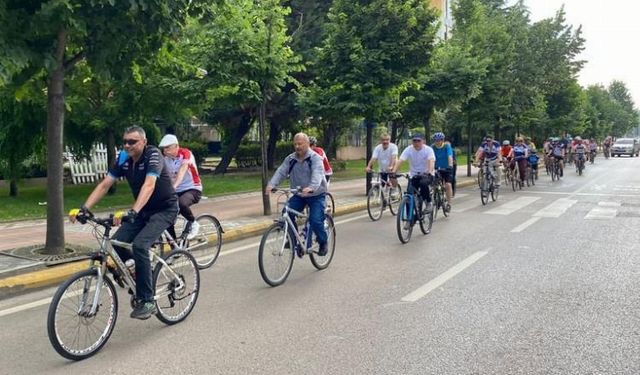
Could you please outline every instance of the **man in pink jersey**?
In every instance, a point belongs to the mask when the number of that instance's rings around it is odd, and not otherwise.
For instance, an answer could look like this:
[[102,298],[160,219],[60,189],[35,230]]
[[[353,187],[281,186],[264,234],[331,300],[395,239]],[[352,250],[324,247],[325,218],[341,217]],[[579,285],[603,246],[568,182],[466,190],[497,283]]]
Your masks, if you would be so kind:
[[[179,146],[177,136],[170,134],[166,134],[162,139],[159,146],[163,151],[165,164],[170,176],[175,190],[178,196],[178,200],[180,213],[187,221],[185,228],[186,233],[189,233],[187,238],[192,239],[196,237],[199,231],[199,224],[195,221],[195,217],[191,211],[190,206],[200,201],[202,194],[202,186],[194,157],[190,150]],[[175,232],[172,226],[169,230],[175,239]]]

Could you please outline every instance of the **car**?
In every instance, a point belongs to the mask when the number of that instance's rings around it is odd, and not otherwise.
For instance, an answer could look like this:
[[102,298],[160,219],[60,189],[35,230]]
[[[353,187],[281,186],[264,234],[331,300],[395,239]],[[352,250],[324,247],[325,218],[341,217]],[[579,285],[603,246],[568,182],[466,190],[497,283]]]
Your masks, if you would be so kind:
[[628,155],[631,157],[635,156],[639,156],[640,152],[640,143],[637,139],[631,138],[618,138],[614,143],[611,148],[611,155],[614,156]]

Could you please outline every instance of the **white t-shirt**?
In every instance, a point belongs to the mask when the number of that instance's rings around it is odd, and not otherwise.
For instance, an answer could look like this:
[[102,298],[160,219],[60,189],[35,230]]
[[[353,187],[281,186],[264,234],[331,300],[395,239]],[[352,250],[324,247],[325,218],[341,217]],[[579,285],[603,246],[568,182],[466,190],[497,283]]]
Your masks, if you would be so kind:
[[390,142],[386,150],[383,148],[382,144],[378,144],[373,151],[372,158],[378,159],[379,172],[383,172],[385,173],[389,171],[389,167],[391,163],[392,155],[397,157],[398,153],[398,149],[396,145]]
[[410,164],[410,176],[427,173],[427,160],[435,160],[435,154],[433,150],[430,146],[423,145],[421,150],[417,150],[411,145],[405,148],[400,157],[401,161],[409,160]]

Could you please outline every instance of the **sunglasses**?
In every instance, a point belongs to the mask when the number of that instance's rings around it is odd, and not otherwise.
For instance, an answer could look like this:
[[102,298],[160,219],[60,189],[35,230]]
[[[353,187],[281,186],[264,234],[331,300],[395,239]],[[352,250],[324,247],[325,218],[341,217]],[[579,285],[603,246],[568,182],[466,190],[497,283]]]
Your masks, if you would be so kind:
[[139,141],[140,140],[132,139],[123,139],[123,144],[126,145],[132,146],[138,143]]

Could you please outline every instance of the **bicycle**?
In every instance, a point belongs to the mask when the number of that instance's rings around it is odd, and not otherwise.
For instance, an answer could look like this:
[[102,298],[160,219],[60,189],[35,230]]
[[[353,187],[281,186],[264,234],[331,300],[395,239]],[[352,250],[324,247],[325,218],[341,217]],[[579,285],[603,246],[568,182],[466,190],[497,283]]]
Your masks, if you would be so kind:
[[513,167],[511,183],[513,191],[515,192],[517,190],[521,190],[523,186],[523,182],[521,176],[520,168],[518,163],[519,162],[514,160],[513,163]]
[[605,158],[605,159],[609,159],[610,155],[610,147],[608,146],[603,146],[603,154]]
[[[326,269],[332,260],[335,250],[335,228],[333,219],[331,215],[325,215],[324,227],[327,232],[327,253],[323,256],[318,255],[319,247],[318,243],[313,241],[311,228],[308,220],[309,215],[290,208],[288,202],[290,195],[301,193],[301,188],[287,189],[276,188],[271,192],[281,192],[288,197],[282,208],[280,217],[264,232],[260,244],[258,255],[258,260],[260,272],[263,279],[268,285],[275,287],[285,282],[292,269],[296,250],[299,257],[308,254],[314,267],[320,270]],[[293,214],[296,218],[305,220],[301,231],[297,224],[291,219],[289,214]]]
[[[110,272],[116,284],[129,291],[132,308],[136,298],[135,278],[114,249],[112,244],[130,249],[132,245],[111,238],[110,233],[113,226],[113,214],[106,218],[97,218],[89,212],[80,214],[73,209],[72,214],[77,214],[77,221],[83,224],[90,223],[94,228],[93,232],[100,245],[97,251],[90,256],[91,263],[88,269],[77,273],[65,281],[54,294],[48,311],[47,322],[47,333],[53,347],[63,357],[73,360],[83,360],[95,354],[105,345],[112,333],[117,320],[118,310],[118,298],[114,283],[106,274]],[[150,250],[149,255],[155,265],[152,275],[152,284],[154,288],[154,298],[157,308],[156,317],[165,324],[172,325],[180,322],[187,318],[195,306],[200,291],[200,277],[196,261],[190,253],[181,248],[173,241],[174,249],[163,257]],[[170,237],[169,231],[165,230],[164,235]]]
[[581,176],[583,172],[585,165],[585,163],[584,156],[582,157],[578,157],[575,164],[576,164],[576,173]]
[[535,186],[535,181],[538,177],[537,175],[538,171],[536,167],[535,170],[530,163],[527,163],[527,167],[526,171],[527,175],[527,186]]
[[552,181],[555,181],[560,179],[562,175],[562,173],[560,167],[560,161],[554,157],[550,158],[552,160],[550,168]]
[[597,152],[596,150],[590,150],[589,160],[590,164],[594,164],[595,160],[595,159]]
[[394,187],[391,182],[381,180],[380,173],[375,173],[375,179],[372,179],[371,183],[371,187],[367,196],[367,212],[372,221],[376,221],[380,219],[386,207],[388,207],[391,214],[395,216],[397,212],[402,194],[402,188],[398,185]]
[[445,182],[441,175],[439,170],[437,170],[435,176],[431,191],[433,199],[433,213],[434,221],[437,217],[438,212],[441,207],[444,216],[448,217],[450,213],[450,208],[446,192]]
[[[212,266],[219,256],[222,244],[222,235],[224,231],[219,221],[215,216],[208,214],[202,214],[197,216],[195,221],[199,224],[198,234],[189,240],[190,231],[186,230],[186,220],[183,216],[179,215],[174,226],[176,233],[181,233],[175,240],[181,248],[191,253],[194,257],[200,270],[208,268]],[[166,239],[160,238],[154,245],[161,249],[170,242]]]
[[492,201],[496,201],[499,195],[499,186],[495,184],[495,178],[493,174],[490,170],[490,166],[488,161],[484,161],[481,169],[484,171],[483,174],[484,177],[480,189],[480,195],[482,204],[484,205],[488,204],[489,196],[490,194]]
[[404,193],[400,204],[396,222],[397,233],[400,241],[404,244],[409,242],[415,223],[419,222],[422,233],[426,235],[431,232],[434,216],[434,209],[424,215],[422,208],[423,204],[422,199],[411,183],[411,178],[421,178],[425,175],[418,175],[411,177],[407,174],[396,174],[397,177],[404,177],[409,180],[407,189]]
[[[325,214],[328,215],[335,216],[335,201],[332,194],[328,192],[325,192],[325,197],[326,201],[325,204]],[[286,202],[289,198],[290,193],[281,191],[282,194],[279,195],[276,200],[276,207],[283,207]]]

